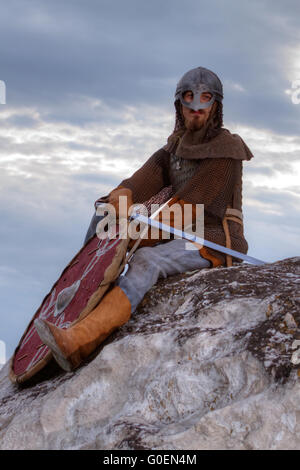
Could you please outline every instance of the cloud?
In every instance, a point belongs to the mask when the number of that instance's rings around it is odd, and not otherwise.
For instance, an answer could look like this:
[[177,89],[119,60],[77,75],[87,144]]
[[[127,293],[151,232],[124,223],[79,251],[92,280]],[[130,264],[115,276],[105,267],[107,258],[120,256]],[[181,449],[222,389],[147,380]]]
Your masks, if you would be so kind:
[[7,105],[18,106],[25,105],[38,106],[42,114],[53,120],[65,120],[80,123],[99,119],[100,111],[83,105],[82,97],[104,101],[112,108],[130,104],[134,106],[145,105],[163,106],[171,110],[176,83],[186,70],[201,64],[216,71],[224,82],[225,96],[225,115],[229,121],[237,120],[241,123],[257,127],[266,125],[272,130],[296,133],[299,128],[300,106],[295,106],[285,92],[299,71],[300,34],[295,19],[299,13],[299,6],[293,1],[283,6],[276,5],[270,0],[238,3],[234,0],[216,1],[204,4],[190,0],[184,3],[178,0],[154,1],[148,4],[135,0],[109,3],[105,1],[69,2],[63,4],[57,0],[50,2],[31,1],[25,2],[12,0],[1,16],[0,25],[1,78],[7,82]]

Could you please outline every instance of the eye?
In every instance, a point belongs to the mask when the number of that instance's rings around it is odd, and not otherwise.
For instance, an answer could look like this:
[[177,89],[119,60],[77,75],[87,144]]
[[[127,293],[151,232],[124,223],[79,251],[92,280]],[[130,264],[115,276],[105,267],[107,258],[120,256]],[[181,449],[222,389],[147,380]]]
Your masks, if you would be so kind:
[[205,92],[201,94],[200,101],[203,102],[208,102],[210,101],[212,97],[211,93]]
[[187,91],[183,93],[183,100],[187,102],[191,102],[193,99],[193,92],[191,91]]

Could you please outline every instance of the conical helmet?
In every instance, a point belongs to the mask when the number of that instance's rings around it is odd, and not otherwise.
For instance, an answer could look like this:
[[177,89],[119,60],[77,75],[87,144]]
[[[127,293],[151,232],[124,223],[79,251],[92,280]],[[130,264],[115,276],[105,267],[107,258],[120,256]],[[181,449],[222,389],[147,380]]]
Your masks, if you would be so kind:
[[[175,101],[180,100],[181,104],[196,111],[200,109],[207,108],[213,104],[215,100],[222,102],[223,96],[223,89],[221,81],[215,73],[203,67],[198,67],[185,73],[178,83],[176,88],[175,97]],[[212,96],[211,100],[207,102],[200,102],[201,93],[209,92]],[[192,91],[193,95],[193,100],[190,102],[186,102],[183,98],[186,91]]]

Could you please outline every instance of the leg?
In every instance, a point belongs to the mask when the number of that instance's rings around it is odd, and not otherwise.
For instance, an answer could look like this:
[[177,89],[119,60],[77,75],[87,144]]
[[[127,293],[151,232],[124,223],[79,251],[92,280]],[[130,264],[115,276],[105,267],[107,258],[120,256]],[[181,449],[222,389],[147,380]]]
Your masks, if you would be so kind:
[[143,298],[145,294],[157,281],[161,277],[167,278],[167,276],[192,270],[210,267],[210,263],[207,259],[202,258],[198,250],[186,250],[186,241],[182,239],[177,239],[165,243],[159,244],[153,247],[142,247],[136,251],[130,263],[129,269],[125,275],[119,277],[116,283],[124,292],[129,299],[131,304],[131,312],[135,311],[137,306]]
[[190,269],[197,269],[211,266],[209,262],[201,257],[198,251],[185,250],[185,240],[175,240],[150,248],[146,247],[138,249],[135,254],[128,272],[117,280],[117,285],[105,295],[98,306],[86,317],[76,324],[67,329],[58,328],[46,321],[41,319],[35,320],[35,326],[41,339],[51,350],[56,360],[64,370],[68,371],[79,366],[83,360],[91,354],[96,347],[116,329],[128,321],[132,313],[145,294],[157,281],[159,277],[166,277],[173,274],[184,272]]
[[102,342],[115,330],[128,321],[131,315],[131,306],[127,297],[120,287],[116,286],[105,295],[99,304],[90,314],[74,325],[67,329],[59,328],[48,322],[39,318],[34,322],[37,331],[41,339],[51,350],[55,359],[64,370],[69,371],[79,366],[81,362],[93,352],[98,345]]

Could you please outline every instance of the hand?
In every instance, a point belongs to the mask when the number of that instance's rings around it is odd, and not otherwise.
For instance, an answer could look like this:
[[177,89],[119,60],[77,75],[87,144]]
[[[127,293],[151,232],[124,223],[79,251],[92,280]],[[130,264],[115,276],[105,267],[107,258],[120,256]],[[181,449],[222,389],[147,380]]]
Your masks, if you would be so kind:
[[[109,196],[108,202],[112,205],[114,206],[116,213],[117,218],[127,218],[130,214],[129,208],[133,205],[132,192],[129,188],[119,187],[111,192]],[[128,199],[125,199],[125,205],[123,201],[120,206],[120,199],[119,201],[120,196],[124,197],[124,196]]]

